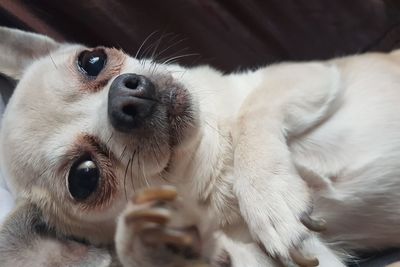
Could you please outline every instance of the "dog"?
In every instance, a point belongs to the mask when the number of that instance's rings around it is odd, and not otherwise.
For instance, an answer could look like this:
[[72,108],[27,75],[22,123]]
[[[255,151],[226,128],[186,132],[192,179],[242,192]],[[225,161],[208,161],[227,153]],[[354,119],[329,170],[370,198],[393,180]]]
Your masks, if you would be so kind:
[[400,245],[400,70],[400,51],[349,56],[323,61],[281,63],[238,73],[224,74],[207,66],[188,68],[171,63],[132,57],[117,49],[56,42],[47,36],[0,27],[0,72],[18,81],[16,88],[6,107],[1,127],[0,142],[0,168],[7,178],[7,185],[17,198],[17,205],[0,230],[0,255],[2,266],[233,266],[344,266],[356,252],[383,249]]

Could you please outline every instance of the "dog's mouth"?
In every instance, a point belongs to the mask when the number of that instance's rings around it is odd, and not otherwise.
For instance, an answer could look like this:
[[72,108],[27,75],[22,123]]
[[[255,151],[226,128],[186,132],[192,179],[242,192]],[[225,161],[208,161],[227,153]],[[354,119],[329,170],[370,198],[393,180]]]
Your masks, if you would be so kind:
[[148,76],[131,73],[124,73],[115,78],[111,84],[108,95],[108,120],[114,134],[114,139],[127,154],[131,153],[130,159],[121,160],[128,165],[130,160],[139,160],[137,168],[146,170],[153,173],[162,172],[170,164],[169,159],[175,148],[182,145],[196,133],[198,111],[189,90],[177,79],[168,74],[162,73],[152,73]]
[[186,138],[190,135],[189,130],[194,128],[196,123],[195,114],[196,113],[193,102],[191,96],[186,88],[179,84],[172,83],[166,87],[164,91],[161,92],[160,100],[160,104],[166,106],[166,112],[167,120],[169,127],[169,143],[171,147],[178,145]]
[[168,137],[168,142],[171,147],[177,145],[184,139],[188,129],[194,125],[194,110],[192,100],[188,91],[185,87],[170,76],[166,75],[154,75],[148,77],[131,73],[125,73],[115,78],[110,87],[108,98],[108,117],[111,124],[115,131],[121,134],[143,140],[152,137],[165,142],[165,138]]

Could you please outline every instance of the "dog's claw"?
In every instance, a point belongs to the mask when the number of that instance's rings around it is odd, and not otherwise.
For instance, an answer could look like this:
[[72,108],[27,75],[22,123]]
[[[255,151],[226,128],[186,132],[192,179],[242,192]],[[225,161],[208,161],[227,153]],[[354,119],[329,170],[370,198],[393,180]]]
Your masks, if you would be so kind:
[[136,230],[143,242],[149,245],[167,244],[174,245],[178,247],[189,247],[194,244],[195,236],[187,229],[175,229],[165,226],[169,223],[171,216],[171,211],[167,208],[157,205],[160,203],[164,203],[173,202],[177,197],[177,192],[175,188],[171,186],[162,186],[155,188],[146,188],[136,193],[132,200],[133,203],[137,205],[142,205],[142,208],[136,209],[132,211],[125,216],[125,222],[128,224],[132,223],[136,224]]
[[307,214],[303,214],[305,215],[301,216],[300,220],[304,226],[308,228],[310,230],[316,232],[321,232],[326,230],[326,221],[323,219],[316,219],[312,218]]
[[175,188],[171,186],[161,186],[163,187],[155,188],[148,188],[136,193],[132,200],[136,204],[141,204],[153,201],[171,201],[175,200],[177,196],[177,192]]
[[188,247],[192,245],[194,241],[192,236],[190,234],[183,232],[179,230],[160,228],[162,227],[156,227],[152,228],[146,229],[141,232],[143,242],[149,245],[164,244],[168,244],[175,245],[181,247]]
[[296,249],[290,249],[289,253],[294,263],[301,267],[314,267],[319,265],[319,262],[317,258],[313,257],[307,257],[303,255]]
[[139,222],[141,221],[146,222],[150,222],[155,223],[160,225],[164,225],[169,221],[171,214],[167,209],[163,208],[148,208],[150,209],[146,209],[140,210],[140,209],[133,211],[125,216],[125,222],[128,224],[135,222]]
[[[164,261],[174,263],[173,266],[197,267],[211,267],[205,260],[201,258],[202,245],[199,233],[197,228],[182,220],[179,213],[180,203],[178,198],[176,188],[169,186],[147,188],[139,191],[129,200],[125,209],[118,221],[116,244],[117,253],[119,257],[127,262],[126,266],[131,266],[131,262],[147,262],[152,266],[160,266]],[[154,255],[160,255],[155,258]]]

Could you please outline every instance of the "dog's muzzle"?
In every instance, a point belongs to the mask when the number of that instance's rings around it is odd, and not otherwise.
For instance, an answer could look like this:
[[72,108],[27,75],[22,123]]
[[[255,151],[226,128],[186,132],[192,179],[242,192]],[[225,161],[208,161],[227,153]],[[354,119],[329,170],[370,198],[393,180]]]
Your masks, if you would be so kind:
[[147,118],[148,118],[153,114],[157,102],[156,99],[156,89],[154,85],[147,77],[131,73],[127,73],[119,76],[113,81],[110,87],[108,98],[108,117],[113,127],[118,131],[128,133],[133,131],[141,127]]

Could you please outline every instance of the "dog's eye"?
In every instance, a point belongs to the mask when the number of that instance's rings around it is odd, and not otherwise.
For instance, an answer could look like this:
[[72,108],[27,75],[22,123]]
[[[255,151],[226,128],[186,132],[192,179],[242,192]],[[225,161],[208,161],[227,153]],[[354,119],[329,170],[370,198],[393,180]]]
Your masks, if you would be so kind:
[[94,161],[89,158],[79,160],[73,164],[69,173],[68,180],[68,188],[70,193],[74,199],[79,200],[84,200],[88,198],[93,192],[95,192],[98,186],[100,178],[100,173],[99,169]]
[[78,57],[78,66],[81,71],[85,74],[93,77],[98,76],[106,64],[107,56],[103,49],[96,49],[91,51],[87,50],[86,50],[80,53]]

